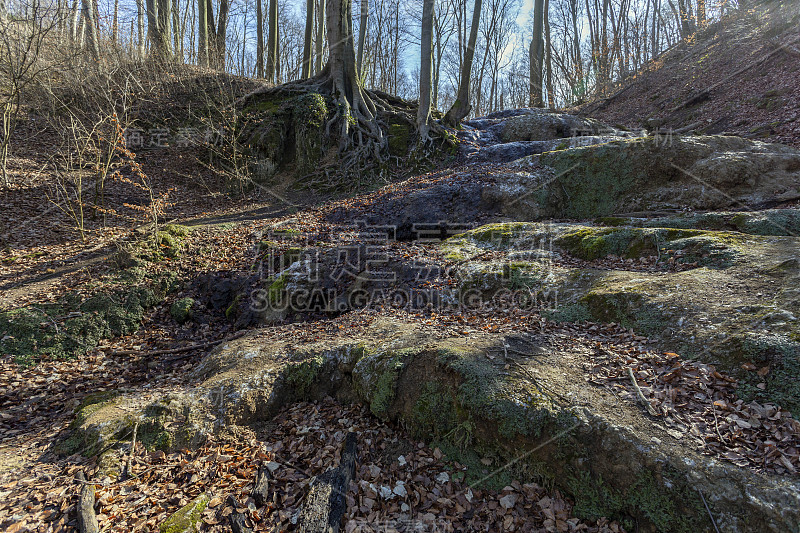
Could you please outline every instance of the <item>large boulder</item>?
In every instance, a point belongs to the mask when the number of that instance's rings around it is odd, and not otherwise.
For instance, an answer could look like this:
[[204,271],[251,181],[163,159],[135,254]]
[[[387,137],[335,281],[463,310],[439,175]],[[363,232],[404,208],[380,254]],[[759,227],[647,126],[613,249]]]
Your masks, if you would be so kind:
[[614,130],[594,119],[580,117],[573,115],[544,111],[540,111],[512,117],[504,121],[500,136],[504,143],[520,141],[542,141],[562,138],[615,133]]
[[499,205],[504,214],[517,220],[535,220],[545,218],[567,218],[582,219],[630,212],[677,211],[682,209],[707,210],[761,206],[800,198],[800,151],[785,146],[725,136],[675,136],[669,139],[650,136],[615,141],[603,144],[549,152],[519,160],[491,186],[484,189],[483,201]]

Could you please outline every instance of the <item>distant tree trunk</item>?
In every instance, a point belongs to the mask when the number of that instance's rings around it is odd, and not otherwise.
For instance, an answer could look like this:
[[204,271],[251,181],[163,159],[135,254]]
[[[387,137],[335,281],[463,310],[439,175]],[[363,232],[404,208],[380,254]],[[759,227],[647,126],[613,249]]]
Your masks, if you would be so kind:
[[[362,69],[363,61],[363,56],[368,20],[368,0],[360,0],[360,21],[358,45],[357,60],[357,71],[359,76],[363,79],[364,74]],[[423,9],[424,11],[424,4]]]
[[530,71],[530,94],[529,103],[530,107],[544,107],[542,82],[543,80],[543,69],[544,33],[543,27],[544,11],[544,0],[535,0],[534,5],[534,22],[532,39],[529,51]]
[[269,0],[267,48],[266,73],[266,80],[274,83],[276,80],[277,54],[277,41],[278,37],[277,33],[278,11],[277,0]]
[[71,17],[70,32],[70,37],[73,45],[77,43],[79,22],[82,11],[80,7],[81,5],[77,0],[73,0]]
[[183,47],[180,29],[180,18],[179,14],[180,8],[180,0],[172,0],[171,12],[172,16],[172,33],[174,54],[180,58],[181,62],[183,62]]
[[302,74],[302,78],[307,78],[311,77],[312,67],[312,35],[314,24],[314,8],[315,4],[314,0],[306,0],[306,21],[304,39]]
[[172,53],[172,45],[171,41],[172,27],[172,15],[171,0],[157,0],[157,9],[158,43],[157,50],[160,57],[165,59],[171,57]]
[[224,71],[226,67],[226,48],[227,44],[226,40],[229,5],[229,0],[220,0],[219,5],[219,15],[215,40],[216,68]]
[[317,7],[317,23],[315,45],[315,73],[318,74],[323,68],[324,43],[325,37],[325,0],[319,0]]
[[112,44],[116,47],[118,39],[118,18],[119,4],[119,0],[114,0],[113,16],[112,23]]
[[479,26],[482,0],[475,0],[471,25],[469,40],[464,55],[464,62],[460,74],[460,80],[458,92],[455,101],[444,117],[444,122],[451,127],[455,127],[471,112],[471,106],[469,101],[470,85],[470,79]]
[[256,14],[257,36],[256,72],[256,78],[264,78],[263,66],[264,68],[264,48],[263,23],[262,0],[256,0]]
[[144,7],[144,0],[136,0],[137,10],[137,23],[138,45],[138,55],[140,59],[144,57],[145,53],[144,20],[145,16]]
[[[429,141],[429,124],[431,99],[433,22],[434,0],[424,0],[423,5],[421,27],[421,58],[420,62],[419,101],[417,116],[417,125],[419,133],[419,143],[423,144]],[[366,4],[366,0],[362,0],[362,4]]]
[[82,0],[82,4],[85,36],[87,42],[92,56],[97,61],[99,58],[99,43],[97,30],[96,15],[94,4],[94,0]]
[[544,11],[545,49],[546,59],[545,63],[546,81],[548,103],[548,107],[555,108],[554,99],[554,90],[552,76],[552,62],[551,37],[549,19],[549,0],[545,0]]
[[[207,0],[198,0],[198,62],[201,67],[209,67],[209,53],[208,46],[209,42],[208,29],[208,23]],[[148,0],[150,3],[152,0]]]

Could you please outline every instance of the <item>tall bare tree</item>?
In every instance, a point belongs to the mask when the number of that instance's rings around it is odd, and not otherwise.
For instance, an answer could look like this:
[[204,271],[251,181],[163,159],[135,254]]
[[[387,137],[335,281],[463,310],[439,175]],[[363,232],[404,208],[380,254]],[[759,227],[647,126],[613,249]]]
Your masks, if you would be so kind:
[[533,33],[530,48],[530,92],[529,105],[532,107],[544,107],[543,96],[543,68],[544,34],[543,25],[544,15],[544,0],[535,0],[534,5],[534,16]]
[[475,0],[471,24],[469,40],[464,51],[464,59],[460,74],[460,79],[459,86],[455,101],[444,117],[445,124],[455,128],[469,113],[472,107],[469,101],[470,89],[470,80],[475,49],[478,34],[480,19],[482,0]]
[[[209,26],[208,21],[207,0],[198,0],[198,62],[200,66],[207,67],[209,66],[209,34],[208,30]],[[149,4],[154,0],[147,0]]]
[[363,77],[364,75],[362,66],[363,62],[364,48],[366,37],[369,11],[368,8],[368,0],[360,0],[360,17],[359,32],[357,58],[357,71],[359,76]]
[[302,77],[307,78],[311,77],[312,67],[312,37],[314,25],[314,18],[315,4],[314,0],[306,0],[306,19],[303,55],[303,66]]
[[256,0],[257,49],[256,58],[256,78],[264,78],[263,66],[264,68],[264,47],[263,24],[264,24],[262,8],[262,0]]
[[433,19],[434,5],[435,0],[423,0],[421,31],[421,48],[419,94],[419,102],[417,116],[417,127],[419,134],[419,143],[424,144],[430,140],[429,133],[430,128],[429,124],[431,100],[432,64]]
[[277,52],[278,40],[278,7],[277,0],[269,0],[268,29],[267,56],[266,75],[266,79],[271,82],[276,82],[276,73],[278,58]]

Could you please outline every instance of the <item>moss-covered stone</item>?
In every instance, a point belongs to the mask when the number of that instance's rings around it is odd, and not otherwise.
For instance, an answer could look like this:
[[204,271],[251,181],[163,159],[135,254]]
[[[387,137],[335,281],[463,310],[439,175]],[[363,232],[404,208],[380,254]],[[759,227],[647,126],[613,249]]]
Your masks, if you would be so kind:
[[170,308],[170,314],[174,320],[180,324],[184,324],[193,318],[195,302],[194,298],[185,297],[175,301]]
[[147,310],[162,300],[171,283],[162,284],[161,280],[147,284],[136,285],[108,291],[100,291],[82,301],[70,295],[53,304],[47,304],[0,313],[0,347],[20,363],[32,363],[38,357],[68,358],[84,353],[98,345],[101,339],[130,334],[138,330]]
[[198,524],[206,507],[211,499],[209,495],[204,493],[199,496],[183,507],[165,520],[159,527],[159,533],[191,533],[199,531]]
[[294,396],[300,399],[308,400],[311,396],[313,387],[315,382],[319,376],[320,370],[326,360],[318,354],[301,362],[290,365],[284,371],[284,376],[286,383],[290,386]]

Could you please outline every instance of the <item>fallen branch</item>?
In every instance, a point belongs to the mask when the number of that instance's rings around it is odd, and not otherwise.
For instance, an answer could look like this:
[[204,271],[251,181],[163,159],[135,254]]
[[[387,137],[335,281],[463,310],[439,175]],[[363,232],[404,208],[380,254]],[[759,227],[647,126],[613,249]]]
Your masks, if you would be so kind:
[[647,411],[651,416],[659,416],[658,413],[647,400],[638,384],[634,375],[631,367],[627,368],[628,375],[631,381],[637,395],[639,402],[643,404]]
[[111,356],[141,355],[148,356],[174,354],[186,352],[198,349],[204,349],[237,339],[247,333],[247,331],[243,330],[227,338],[209,342],[190,345],[176,348],[155,350],[147,352],[144,352],[140,350],[124,350],[112,352]]
[[122,475],[122,479],[127,479],[130,475],[132,464],[132,460],[134,453],[136,444],[136,440],[138,428],[138,420],[134,425],[130,451]]
[[82,471],[79,471],[77,475],[78,482],[81,482],[82,486],[77,507],[78,528],[81,533],[99,533],[99,525],[94,511],[95,497],[95,484],[85,484],[86,480]]
[[337,533],[347,508],[346,497],[350,482],[355,475],[356,449],[356,433],[350,432],[347,436],[343,447],[339,466],[329,470],[317,477],[312,481],[306,504],[303,508],[298,521],[300,533]]

